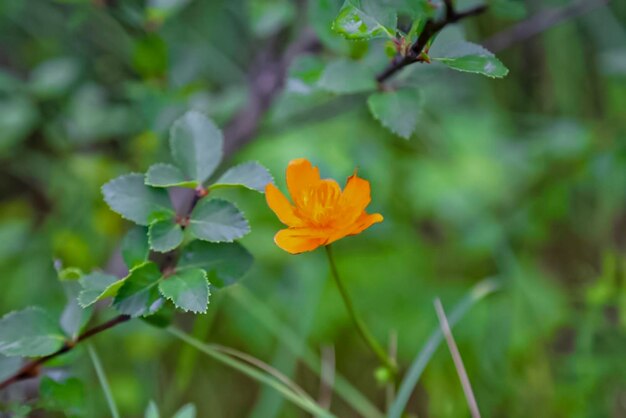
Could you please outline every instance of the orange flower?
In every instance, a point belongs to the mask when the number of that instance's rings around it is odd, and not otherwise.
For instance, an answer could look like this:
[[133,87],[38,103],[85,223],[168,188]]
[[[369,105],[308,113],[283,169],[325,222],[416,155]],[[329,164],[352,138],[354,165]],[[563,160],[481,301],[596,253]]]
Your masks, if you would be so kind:
[[303,158],[290,161],[286,171],[287,186],[294,204],[292,205],[276,186],[270,183],[265,188],[267,203],[282,223],[289,227],[279,231],[275,236],[275,243],[282,249],[292,254],[315,250],[319,246],[327,245],[346,236],[358,234],[375,223],[382,222],[383,218],[381,214],[366,214],[365,209],[371,201],[369,182],[356,176],[356,172],[349,177],[343,192],[337,182],[331,179],[320,179],[319,169]]

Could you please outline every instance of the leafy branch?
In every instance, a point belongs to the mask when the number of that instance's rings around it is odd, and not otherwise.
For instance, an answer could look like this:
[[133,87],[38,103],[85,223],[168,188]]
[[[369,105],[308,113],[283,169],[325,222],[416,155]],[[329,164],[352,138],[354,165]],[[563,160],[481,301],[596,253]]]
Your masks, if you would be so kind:
[[406,54],[398,53],[386,68],[376,76],[377,83],[382,84],[406,66],[418,62],[428,62],[428,58],[426,54],[432,41],[437,34],[448,25],[456,23],[463,19],[481,14],[487,10],[487,5],[482,5],[460,12],[456,11],[451,0],[445,0],[445,13],[444,18],[438,21],[432,18],[427,20],[422,31],[416,40],[407,51]]
[[53,359],[74,349],[78,344],[89,338],[125,322],[131,319],[131,315],[119,315],[108,321],[85,331],[72,341],[65,342],[63,346],[55,352],[31,361],[22,366],[17,372],[0,382],[0,390],[4,389],[11,385],[20,381],[35,377],[39,374],[40,367]]
[[[230,154],[235,150],[246,144],[254,135],[260,123],[260,119],[283,86],[287,68],[293,59],[298,55],[317,47],[318,41],[310,32],[306,31],[280,54],[268,50],[259,52],[258,63],[250,77],[252,96],[248,105],[235,115],[225,130],[224,137],[225,154]],[[79,344],[91,337],[130,320],[134,316],[124,313],[106,322],[85,331],[75,338],[64,342],[62,346],[52,353],[33,360],[25,364],[13,374],[0,382],[0,390],[4,389],[17,382],[38,376],[43,365],[56,358],[72,350]],[[158,260],[158,268],[163,275],[168,276],[174,271],[180,254],[178,248],[164,253],[150,251],[149,259]],[[180,206],[188,208],[178,218],[188,220],[198,205],[206,195],[208,191],[202,187],[197,187],[187,203],[183,202]],[[224,174],[222,185],[240,185],[236,168],[251,168],[242,166],[232,168],[229,180]],[[264,84],[269,74],[272,78],[270,85]],[[185,229],[188,225],[181,221],[180,228]],[[243,184],[246,188],[250,186]]]

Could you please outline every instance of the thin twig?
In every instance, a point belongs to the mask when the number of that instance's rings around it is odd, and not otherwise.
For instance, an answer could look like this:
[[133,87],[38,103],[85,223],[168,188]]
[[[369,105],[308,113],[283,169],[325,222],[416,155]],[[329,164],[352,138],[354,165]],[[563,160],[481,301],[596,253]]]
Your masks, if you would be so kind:
[[458,348],[453,337],[450,326],[446,317],[443,307],[439,298],[434,301],[435,308],[443,334],[445,338],[455,365],[471,414],[473,418],[480,418],[480,414],[476,400]]
[[53,353],[28,362],[15,373],[1,382],[0,383],[0,390],[4,389],[14,383],[34,377],[38,376],[40,366],[55,358],[72,350],[79,343],[97,334],[114,327],[131,319],[130,315],[120,315],[102,324],[83,332],[76,340],[66,342],[60,349]]
[[426,61],[422,53],[427,52],[426,48],[433,37],[437,35],[441,30],[450,24],[456,23],[465,18],[478,15],[482,13],[487,9],[487,5],[480,5],[462,12],[457,12],[454,8],[451,0],[445,0],[445,16],[442,20],[436,21],[432,19],[427,20],[422,31],[415,42],[404,56],[399,54],[394,57],[388,66],[380,73],[376,76],[376,80],[381,84],[405,67],[413,63]]
[[607,5],[610,0],[580,0],[559,8],[553,8],[542,11],[527,19],[501,32],[494,35],[481,44],[494,53],[508,48],[515,44],[530,38],[547,30],[557,25],[585,14],[599,7]]

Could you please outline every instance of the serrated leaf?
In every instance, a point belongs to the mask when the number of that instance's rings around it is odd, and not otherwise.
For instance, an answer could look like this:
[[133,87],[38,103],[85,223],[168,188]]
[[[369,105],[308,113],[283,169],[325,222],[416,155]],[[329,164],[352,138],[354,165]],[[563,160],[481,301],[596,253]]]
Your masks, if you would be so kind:
[[174,165],[162,163],[158,163],[151,166],[148,170],[145,177],[145,184],[154,187],[181,187],[194,188],[198,186],[198,182],[193,180],[188,180],[180,169]]
[[326,67],[319,81],[319,86],[328,91],[339,94],[352,94],[367,91],[371,91],[376,89],[375,74],[365,65],[356,61],[347,59],[339,59],[329,63]]
[[173,418],[195,418],[196,416],[196,407],[192,404],[187,404],[181,408],[177,411]]
[[120,313],[130,315],[133,317],[148,315],[157,311],[161,306],[163,301],[160,297],[157,286],[162,277],[161,273],[157,265],[152,262],[147,262],[132,269],[117,292],[113,304]]
[[384,37],[392,38],[395,36],[397,17],[394,11],[390,8],[386,7],[376,0],[346,0],[332,26],[333,30],[348,39],[355,40],[364,40],[373,38]]
[[99,272],[93,272],[84,276],[79,280],[83,290],[78,294],[78,302],[84,309],[97,301],[105,298],[115,296],[120,287],[123,285],[125,279],[119,279],[115,276]]
[[0,381],[1,381],[9,377],[19,370],[22,364],[22,359],[19,357],[8,357],[0,354]]
[[392,91],[387,91],[375,93],[369,96],[367,103],[370,110],[374,117],[381,122],[381,124],[394,133],[406,139],[408,139],[416,129],[422,104],[422,102],[419,90],[411,88]]
[[494,54],[478,44],[474,44],[466,41],[459,41],[450,44],[438,45],[431,50],[429,55],[432,60],[438,61],[453,69],[461,71],[482,74],[494,78],[501,78],[507,75],[509,71],[500,60],[496,58]]
[[64,281],[62,284],[66,294],[67,302],[60,319],[60,325],[63,330],[70,338],[75,339],[83,329],[91,317],[92,311],[92,307],[84,308],[81,307],[78,301],[78,297],[82,287],[80,283],[76,281]]
[[215,183],[211,185],[211,188],[216,188],[232,186],[239,186],[264,193],[265,188],[269,183],[273,183],[273,178],[267,169],[257,162],[247,162],[231,168],[224,173]]
[[201,269],[185,269],[166,278],[159,283],[159,289],[163,297],[171,300],[177,308],[196,313],[205,313],[209,302],[209,285],[206,272]]
[[130,269],[136,265],[141,264],[146,261],[149,254],[148,232],[147,228],[140,226],[135,226],[128,231],[122,240],[121,245],[121,250],[122,256],[127,267]]
[[146,409],[144,416],[144,418],[160,418],[160,414],[156,403],[152,400],[151,399]]
[[170,132],[170,146],[173,158],[177,165],[181,168],[187,179],[192,179],[200,183],[206,181],[213,173],[223,158],[223,137],[221,131],[211,120],[201,113],[196,111],[189,111],[176,121],[173,125]]
[[56,352],[64,345],[66,338],[55,320],[43,309],[36,307],[31,307],[20,311],[16,311],[6,314],[0,321],[0,354],[8,356],[44,356]]
[[149,230],[149,240],[150,248],[158,252],[167,252],[172,250],[179,246],[183,239],[183,232],[180,226],[172,219],[165,219],[167,220],[158,221],[150,225]]
[[102,188],[102,192],[105,200],[111,209],[125,218],[140,225],[148,225],[154,221],[174,216],[174,212],[168,195],[166,190],[151,187],[144,184],[144,176],[141,174],[134,173],[115,178],[107,183]]
[[219,199],[202,199],[196,206],[191,214],[188,228],[192,235],[199,239],[212,242],[231,242],[244,236],[250,231],[250,227],[242,212],[233,204],[227,201]]
[[184,248],[181,253],[176,270],[181,271],[185,269],[192,269],[201,268],[207,272],[211,285],[219,288],[233,284],[243,276],[249,269],[253,262],[253,257],[243,246],[238,243],[212,243],[200,241],[194,241]]

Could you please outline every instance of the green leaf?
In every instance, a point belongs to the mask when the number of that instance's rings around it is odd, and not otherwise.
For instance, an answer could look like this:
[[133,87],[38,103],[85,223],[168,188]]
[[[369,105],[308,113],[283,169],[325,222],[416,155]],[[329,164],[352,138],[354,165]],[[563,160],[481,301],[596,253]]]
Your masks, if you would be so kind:
[[187,404],[177,411],[173,418],[195,418],[196,416],[196,409],[194,405],[192,404]]
[[180,118],[173,124],[170,134],[170,146],[173,158],[176,163],[183,171],[187,179],[191,179],[201,183],[207,180],[213,173],[223,158],[223,136],[218,127],[202,113],[195,111],[189,111]]
[[479,45],[464,41],[461,41],[432,48],[429,55],[432,60],[438,61],[453,69],[461,71],[481,74],[493,78],[501,78],[507,75],[509,71],[499,59],[491,52]]
[[243,246],[238,243],[212,243],[200,241],[194,241],[184,248],[181,253],[176,270],[177,272],[187,269],[192,269],[201,268],[207,272],[211,285],[218,287],[223,287],[233,284],[243,276],[249,269],[253,262],[253,257]]
[[22,359],[19,357],[8,357],[0,354],[0,381],[5,379],[9,377],[15,373],[21,368],[22,364]]
[[124,218],[141,225],[148,225],[156,220],[163,219],[174,216],[174,213],[167,191],[162,189],[153,188],[144,184],[144,175],[133,173],[118,177],[105,184],[102,188],[102,192],[105,200],[112,210],[119,214]]
[[196,313],[205,313],[209,302],[209,285],[206,272],[201,269],[185,269],[170,276],[161,281],[159,285],[159,289],[163,297],[171,300],[177,308]]
[[384,126],[395,134],[407,139],[412,135],[416,128],[422,105],[422,100],[418,89],[409,88],[392,91],[387,91],[375,93],[369,96],[367,103],[370,110],[374,117]]
[[163,300],[160,298],[157,286],[162,277],[161,273],[157,265],[152,262],[147,262],[132,269],[124,280],[123,284],[119,289],[113,303],[120,313],[126,314],[135,317],[151,314],[155,312],[161,307]]
[[326,67],[319,81],[319,86],[328,91],[339,94],[352,94],[367,91],[371,91],[376,89],[375,74],[363,63],[347,59],[339,59],[329,63]]
[[185,7],[191,0],[147,0],[146,9],[147,16],[150,21],[161,22],[177,13]]
[[75,339],[83,329],[91,317],[92,311],[92,307],[82,308],[78,301],[78,296],[81,291],[81,284],[76,281],[64,281],[62,284],[66,294],[67,302],[60,319],[60,325],[63,330],[70,338]]
[[153,400],[151,400],[148,405],[145,412],[144,417],[145,418],[160,418],[160,414],[158,408],[156,404]]
[[293,19],[296,14],[296,7],[292,0],[275,0],[271,1],[265,0],[252,0],[248,2],[252,30],[257,37],[267,37],[277,32],[282,28],[288,25]]
[[386,7],[376,0],[346,0],[332,26],[333,30],[348,39],[355,40],[364,40],[373,38],[384,37],[394,38],[396,30],[397,17],[394,11],[390,8]]
[[6,314],[0,321],[0,354],[8,356],[44,356],[55,352],[61,348],[65,342],[66,338],[55,320],[44,310],[37,307],[30,307],[20,311],[16,311]]
[[128,231],[122,240],[121,247],[122,256],[127,267],[130,269],[136,265],[141,264],[147,260],[150,249],[148,239],[148,232],[146,228],[141,226],[135,226]]
[[198,182],[188,180],[183,172],[177,167],[170,164],[158,163],[151,166],[147,172],[145,178],[145,184],[154,187],[181,187],[194,188],[198,186]]
[[244,236],[250,231],[250,227],[242,212],[233,204],[224,200],[218,199],[202,199],[196,206],[191,214],[188,229],[196,238],[207,241],[214,242],[231,242]]
[[84,309],[97,301],[105,298],[115,296],[120,287],[124,284],[125,279],[119,279],[115,276],[96,271],[81,277],[80,282],[82,289],[78,296],[78,302]]
[[30,90],[37,96],[46,99],[57,97],[67,92],[72,85],[77,80],[80,73],[80,64],[73,58],[56,58],[45,62],[35,68],[30,75]]
[[83,416],[85,407],[85,391],[83,383],[78,378],[71,378],[61,381],[57,381],[45,375],[40,382],[40,397],[42,402],[47,410],[51,410],[64,412],[66,416]]
[[311,55],[298,55],[293,61],[289,67],[288,72],[286,91],[302,95],[310,94],[316,91],[317,84],[321,77],[326,65],[324,61],[319,56]]
[[38,107],[28,98],[14,95],[0,101],[0,132],[3,132],[0,136],[0,153],[1,153],[13,147],[25,139],[36,127],[40,117]]
[[264,192],[265,188],[269,183],[273,183],[273,178],[267,169],[257,162],[247,162],[231,168],[224,173],[215,183],[211,185],[211,188],[215,188],[233,186],[241,186],[255,191]]
[[133,38],[134,42],[132,56],[132,62],[134,70],[145,78],[158,78],[164,76],[168,69],[168,47],[164,39],[155,32],[150,32],[143,36],[137,36]]
[[150,225],[149,232],[149,240],[150,248],[158,252],[167,252],[172,250],[179,246],[183,239],[183,232],[180,226],[172,219],[165,219],[167,220],[158,221]]

